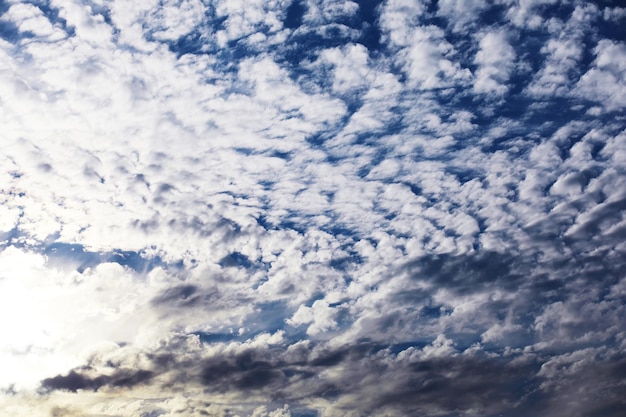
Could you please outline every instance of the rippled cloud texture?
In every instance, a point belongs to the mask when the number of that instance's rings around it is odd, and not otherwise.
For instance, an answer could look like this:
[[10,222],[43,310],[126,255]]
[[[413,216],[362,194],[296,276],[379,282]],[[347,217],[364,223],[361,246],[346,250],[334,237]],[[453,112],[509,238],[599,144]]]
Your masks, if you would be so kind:
[[166,417],[183,416],[323,417],[356,416],[487,416],[618,417],[626,413],[626,10],[620,1],[498,0],[494,1],[176,0],[0,1],[0,416]]

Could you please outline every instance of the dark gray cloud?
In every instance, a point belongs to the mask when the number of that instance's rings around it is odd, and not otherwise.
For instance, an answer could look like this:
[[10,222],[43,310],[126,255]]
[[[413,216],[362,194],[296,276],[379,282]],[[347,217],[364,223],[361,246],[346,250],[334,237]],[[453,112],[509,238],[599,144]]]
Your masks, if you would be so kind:
[[100,375],[93,377],[86,376],[85,374],[72,370],[66,375],[61,375],[42,380],[42,387],[45,391],[58,390],[65,390],[73,392],[80,390],[91,390],[96,391],[105,386],[116,388],[130,388],[139,384],[146,383],[152,378],[153,374],[151,371],[126,369],[115,370],[113,375]]
[[228,394],[243,402],[247,398],[263,398],[268,404],[295,403],[304,400],[310,404],[322,401],[331,411],[330,416],[348,412],[363,415],[370,413],[448,415],[458,413],[493,416],[503,414],[515,416],[532,414],[579,415],[602,410],[612,417],[624,405],[623,394],[625,388],[620,370],[624,367],[622,355],[605,348],[587,349],[570,353],[545,355],[529,351],[484,352],[474,349],[445,351],[440,344],[398,351],[365,341],[351,346],[337,349],[322,345],[306,347],[298,344],[279,347],[253,347],[243,344],[231,352],[223,344],[217,352],[214,346],[206,345],[192,351],[182,349],[184,341],[174,342],[150,354],[151,371],[119,369],[108,375],[98,375],[91,369],[92,377],[85,377],[82,370],[75,370],[66,375],[43,380],[42,387],[48,390],[95,390],[103,388],[115,390],[156,381],[171,390],[197,388],[210,395]]

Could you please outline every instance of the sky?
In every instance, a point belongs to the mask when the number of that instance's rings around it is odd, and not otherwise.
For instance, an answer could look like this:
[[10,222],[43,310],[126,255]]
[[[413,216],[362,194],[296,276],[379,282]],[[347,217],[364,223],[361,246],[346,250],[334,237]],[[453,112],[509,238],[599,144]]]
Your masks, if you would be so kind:
[[43,417],[357,417],[361,416],[486,417],[619,417],[626,414],[626,5],[622,1],[480,0],[2,0],[0,10],[0,415]]

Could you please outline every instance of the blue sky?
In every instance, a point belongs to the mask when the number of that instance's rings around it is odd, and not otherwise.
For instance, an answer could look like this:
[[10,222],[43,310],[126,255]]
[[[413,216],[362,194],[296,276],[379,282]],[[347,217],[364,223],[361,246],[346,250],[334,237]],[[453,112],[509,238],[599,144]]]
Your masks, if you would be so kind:
[[0,1],[0,399],[2,415],[111,417],[238,416],[268,417],[403,416],[622,416],[626,411],[626,116],[626,8],[618,1],[499,0],[489,1],[180,0]]

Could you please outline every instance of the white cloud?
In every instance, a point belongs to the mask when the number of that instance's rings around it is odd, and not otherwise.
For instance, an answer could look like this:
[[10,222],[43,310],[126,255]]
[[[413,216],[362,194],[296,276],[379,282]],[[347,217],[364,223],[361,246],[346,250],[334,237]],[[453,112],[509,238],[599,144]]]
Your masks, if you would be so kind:
[[220,17],[226,18],[224,23],[225,29],[217,32],[216,35],[220,46],[224,47],[228,41],[236,40],[255,33],[266,28],[270,33],[278,31],[282,28],[281,16],[283,11],[287,6],[288,2],[281,0],[264,1],[258,0],[253,1],[220,1],[215,6],[216,14]]
[[294,314],[292,318],[287,320],[287,323],[293,326],[297,326],[311,323],[306,333],[314,337],[321,333],[325,333],[332,329],[336,328],[337,324],[334,318],[337,313],[335,309],[331,308],[327,302],[323,300],[317,300],[309,307],[301,306]]
[[66,20],[68,26],[73,27],[78,38],[92,45],[101,45],[110,42],[112,37],[112,31],[110,26],[104,21],[104,17],[100,14],[94,14],[91,7],[74,1],[64,2],[53,0],[50,5],[58,8],[60,17]]
[[474,83],[474,90],[479,93],[492,94],[500,96],[506,93],[510,87],[507,84],[514,68],[516,55],[514,50],[509,43],[505,32],[487,32],[481,39],[479,44],[480,48],[475,57],[475,62],[478,66]]
[[567,95],[572,87],[573,82],[579,75],[579,63],[583,56],[584,50],[583,42],[585,33],[590,29],[597,16],[597,8],[591,4],[584,6],[577,6],[572,13],[570,18],[564,25],[560,22],[554,22],[553,35],[540,51],[547,56],[543,67],[535,76],[528,89],[531,94],[537,97],[556,95],[560,96]]
[[386,30],[391,44],[401,46],[409,44],[412,39],[412,31],[418,20],[425,11],[425,7],[421,1],[399,0],[391,0],[385,3],[381,11],[380,22],[381,28]]
[[152,36],[156,39],[163,40],[175,40],[189,33],[205,19],[206,8],[200,0],[166,0],[153,9],[153,13],[148,18],[153,30]]
[[353,89],[363,88],[373,81],[373,75],[368,63],[368,50],[362,45],[356,45],[350,45],[343,49],[335,48],[323,51],[321,56],[323,60],[327,61],[335,66],[333,74],[333,90],[339,93],[344,93]]
[[603,10],[603,16],[604,20],[609,21],[613,21],[616,23],[618,23],[626,17],[626,8],[622,7],[605,7]]
[[422,89],[429,89],[450,87],[455,84],[463,84],[470,78],[469,70],[461,68],[459,64],[447,58],[453,57],[455,52],[451,44],[447,43],[443,37],[443,33],[438,27],[430,26],[416,28],[411,35],[401,56],[405,57],[405,69],[412,84]]
[[467,30],[469,26],[473,25],[479,18],[480,13],[485,10],[488,6],[486,2],[479,0],[440,0],[438,3],[438,15],[447,17],[451,22],[454,31],[463,32]]
[[594,50],[596,57],[593,67],[582,76],[575,88],[574,93],[592,101],[600,103],[606,111],[616,111],[626,106],[626,64],[626,45],[608,40],[601,40]]
[[[2,331],[5,337],[0,349],[4,372],[0,384],[4,387],[13,384],[20,388],[36,388],[41,380],[51,374],[63,372],[70,367],[77,366],[84,360],[89,349],[110,341],[133,341],[142,325],[142,319],[136,316],[139,304],[146,299],[145,282],[139,281],[117,264],[102,264],[83,275],[75,271],[69,272],[48,268],[44,256],[9,247],[0,254],[0,285],[2,289],[2,316],[14,318],[2,322]],[[15,363],[15,355],[22,357],[22,361]]]
[[20,32],[25,33],[29,32],[48,41],[56,41],[65,37],[66,35],[62,29],[54,25],[46,18],[41,10],[36,6],[32,4],[17,3],[12,5],[7,12],[3,14],[0,20],[7,22],[11,22],[15,24]]
[[359,8],[358,4],[352,1],[322,0],[306,0],[306,11],[304,16],[304,20],[311,23],[331,22],[339,18],[354,15]]
[[499,2],[509,6],[506,14],[513,24],[531,29],[537,29],[542,25],[544,21],[538,9],[541,9],[541,6],[552,5],[558,2],[558,0],[500,0]]
[[[536,369],[547,363],[539,376],[558,398],[544,407],[566,400],[569,389],[552,370],[570,364],[556,360],[553,349],[583,350],[601,341],[611,353],[623,348],[620,272],[623,268],[625,139],[623,121],[604,112],[621,110],[626,51],[621,40],[601,39],[592,51],[581,39],[598,37],[596,8],[579,4],[566,22],[541,2],[499,2],[493,10],[484,4],[441,1],[437,10],[420,2],[392,0],[379,5],[380,46],[360,45],[359,6],[354,2],[309,1],[305,5],[302,27],[290,31],[282,27],[287,2],[187,2],[50,3],[69,27],[32,5],[14,2],[1,18],[15,33],[0,42],[0,123],[3,127],[0,181],[0,311],[12,320],[3,321],[1,406],[22,415],[64,415],[224,414],[275,416],[294,414],[344,415],[347,408],[388,415],[442,415],[451,412],[448,401],[453,392],[460,408],[479,415],[503,413],[522,400],[506,386],[525,386],[542,391]],[[499,12],[506,5],[506,17],[473,36],[466,36],[483,12]],[[555,97],[572,101],[559,115],[537,110],[561,105]],[[44,382],[50,393],[30,396],[27,389]],[[586,74],[580,65],[591,52],[596,56]],[[503,401],[482,402],[486,391]],[[587,355],[589,368],[605,360]],[[530,62],[540,49],[545,63]]]

